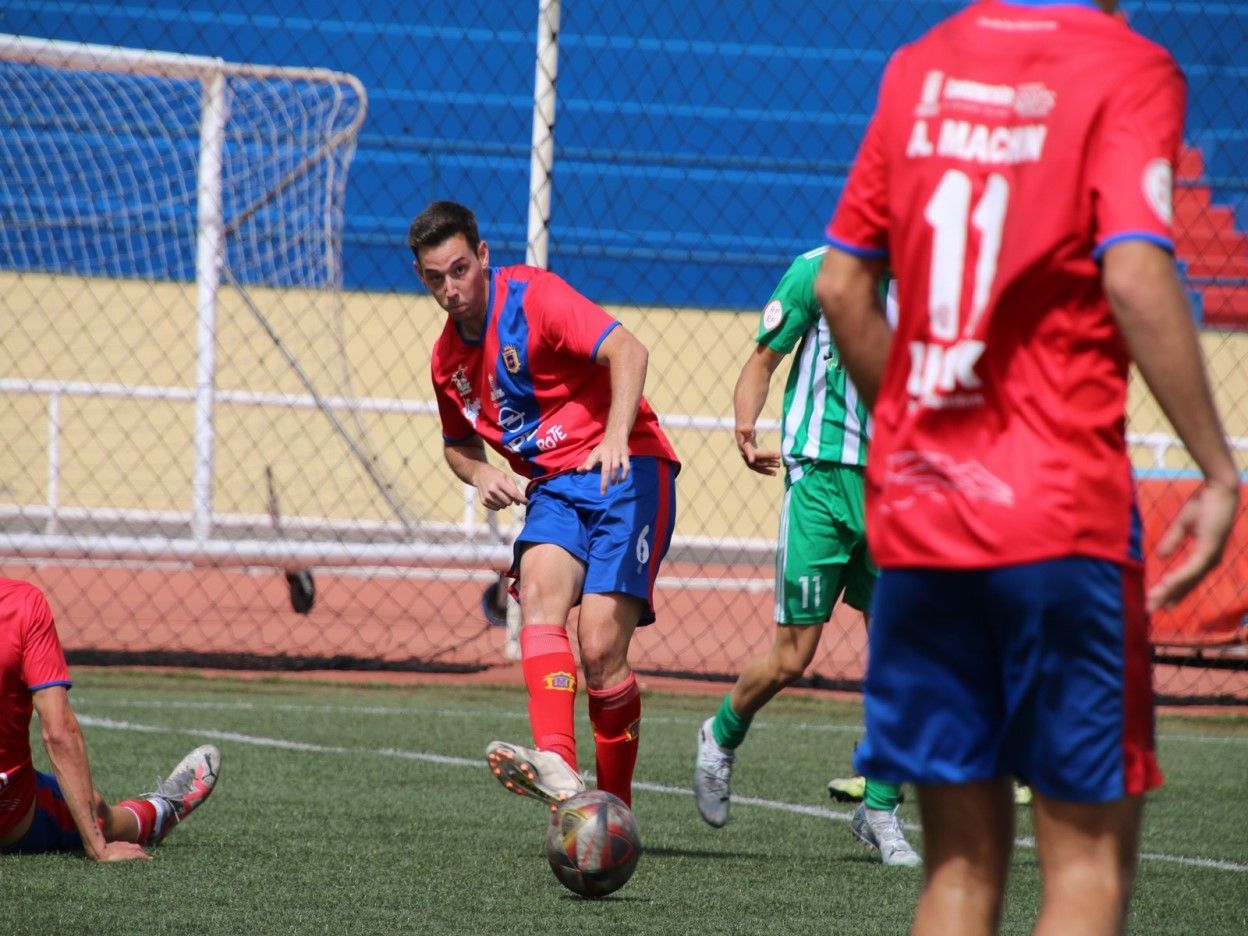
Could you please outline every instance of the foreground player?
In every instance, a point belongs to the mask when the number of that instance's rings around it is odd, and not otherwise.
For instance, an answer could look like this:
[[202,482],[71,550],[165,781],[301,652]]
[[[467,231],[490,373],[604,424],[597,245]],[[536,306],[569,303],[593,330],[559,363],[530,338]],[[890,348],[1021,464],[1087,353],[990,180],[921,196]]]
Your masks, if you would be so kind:
[[[786,477],[776,564],[776,632],[770,651],[749,661],[717,711],[699,729],[693,787],[698,811],[711,826],[722,827],[729,818],[731,768],[754,715],[784,688],[800,678],[813,659],[823,628],[842,592],[845,603],[866,614],[877,574],[866,549],[862,483],[870,429],[868,412],[845,373],[814,295],[814,281],[826,247],[797,256],[780,281],[762,312],[757,344],[739,374],[734,394],[736,444],[749,469],[773,477],[783,463]],[[922,861],[907,842],[895,814],[901,788],[891,783],[868,780],[850,827],[856,839],[879,853],[885,865],[916,866]],[[784,389],[781,452],[765,452],[757,449],[756,424],[767,398],[771,378],[785,356],[801,344]]]
[[[220,768],[220,752],[212,745],[201,746],[187,755],[153,793],[111,805],[94,789],[83,735],[68,701],[70,677],[48,603],[39,588],[22,581],[0,578],[0,853],[31,853],[83,850],[88,857],[102,862],[149,858],[142,846],[158,846],[174,826],[205,801],[212,791]],[[39,715],[42,740],[55,775],[35,771],[28,737],[33,708]]]
[[[474,486],[487,509],[526,503],[526,520],[515,542],[514,572],[523,620],[520,649],[536,751],[496,740],[486,750],[491,769],[508,790],[551,804],[585,789],[578,767],[574,727],[576,666],[565,624],[572,607],[580,605],[577,634],[595,746],[598,786],[629,803],[638,742],[641,697],[626,655],[636,627],[654,620],[651,598],[659,564],[669,546],[675,515],[676,455],[642,394],[648,361],[647,349],[614,319],[555,275],[527,265],[490,268],[488,245],[480,239],[474,214],[462,205],[441,200],[428,206],[411,224],[408,237],[418,275],[449,318],[432,352],[432,377],[442,423],[446,461],[457,478]],[[503,455],[515,472],[531,480],[523,493],[507,473],[487,461],[484,442]]]
[[[973,4],[894,56],[884,75],[879,103],[827,234],[832,244],[815,287],[846,365],[865,399],[876,401],[867,488],[868,536],[882,572],[874,600],[866,692],[867,731],[856,764],[864,773],[917,782],[927,871],[913,932],[991,934],[999,923],[1013,839],[1010,774],[1030,782],[1044,893],[1036,933],[1119,933],[1124,927],[1137,861],[1144,793],[1163,782],[1155,754],[1147,610],[1178,601],[1218,562],[1235,515],[1240,485],[1203,371],[1200,348],[1170,252],[1171,181],[1180,146],[1185,86],[1172,57],[1109,14],[1114,4],[989,2]],[[1193,548],[1146,595],[1124,417],[1128,360],[1133,359],[1206,481],[1164,540],[1166,553],[1191,536]],[[887,262],[898,276],[900,313],[895,333],[880,316],[874,287]]]

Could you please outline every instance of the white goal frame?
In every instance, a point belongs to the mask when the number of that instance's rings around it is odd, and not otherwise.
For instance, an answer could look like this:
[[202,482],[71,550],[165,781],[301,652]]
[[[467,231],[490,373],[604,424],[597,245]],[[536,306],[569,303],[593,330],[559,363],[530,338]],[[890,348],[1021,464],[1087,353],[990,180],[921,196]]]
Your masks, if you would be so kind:
[[[231,63],[219,58],[0,34],[0,60],[58,69],[199,81],[202,90],[196,187],[197,224],[194,263],[196,295],[195,388],[122,386],[13,379],[0,380],[0,393],[44,397],[48,402],[48,454],[47,503],[41,507],[0,507],[0,520],[12,521],[0,528],[0,554],[24,559],[170,561],[205,566],[275,566],[421,565],[433,562],[467,562],[497,565],[508,558],[496,532],[478,524],[420,524],[418,542],[400,504],[393,503],[397,524],[346,524],[347,530],[286,521],[309,537],[300,539],[247,537],[258,518],[216,516],[213,507],[215,428],[217,353],[217,310],[227,232],[223,209],[222,159],[228,115],[225,92],[230,79],[274,79],[345,84],[359,100],[358,113],[293,171],[298,173],[317,157],[356,137],[367,112],[367,93],[356,76],[326,69]],[[69,508],[59,505],[59,414],[61,399],[67,396],[147,398],[194,402],[193,465],[189,514],[154,514],[93,508]],[[275,402],[294,408],[316,407],[337,426],[337,410],[404,409],[403,401],[327,400],[292,395]],[[185,528],[185,535],[133,533],[131,528],[150,529]],[[338,273],[338,256],[326,256],[327,267]],[[127,532],[98,533],[99,525]],[[273,405],[275,400],[234,401]]]

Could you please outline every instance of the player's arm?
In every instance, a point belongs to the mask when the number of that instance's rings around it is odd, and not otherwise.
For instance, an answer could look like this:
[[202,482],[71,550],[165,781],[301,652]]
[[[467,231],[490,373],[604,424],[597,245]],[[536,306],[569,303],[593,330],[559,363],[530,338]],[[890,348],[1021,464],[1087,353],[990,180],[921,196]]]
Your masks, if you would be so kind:
[[139,844],[126,842],[106,842],[100,828],[85,741],[79,724],[69,704],[67,688],[61,684],[39,689],[33,693],[33,706],[40,719],[41,737],[66,804],[81,838],[86,855],[94,860],[114,861],[149,858]]
[[590,452],[578,471],[586,472],[600,465],[602,494],[606,492],[608,485],[627,478],[630,468],[628,443],[640,405],[648,367],[648,352],[644,344],[622,326],[616,325],[598,345],[595,361],[598,365],[607,367],[610,373],[611,401],[606,420],[603,441]]
[[1132,359],[1172,426],[1205,477],[1203,488],[1185,507],[1159,544],[1160,555],[1170,555],[1189,536],[1195,543],[1186,559],[1166,574],[1150,589],[1149,604],[1152,609],[1169,606],[1183,598],[1220,559],[1238,507],[1240,485],[1235,463],[1227,445],[1205,370],[1202,353],[1172,257],[1162,248],[1143,240],[1125,240],[1109,246],[1102,256],[1102,280],[1109,302]]
[[890,346],[892,333],[888,325],[878,286],[887,269],[886,260],[854,255],[831,246],[824,257],[815,284],[815,294],[829,327],[833,341],[840,353],[841,360],[860,396],[870,407],[874,407]]
[[483,441],[479,436],[472,436],[466,439],[444,442],[444,457],[452,471],[461,481],[476,488],[481,501],[488,509],[498,510],[511,505],[528,503],[526,498],[510,474],[489,463]]
[[745,462],[750,469],[765,475],[774,476],[782,462],[779,451],[759,451],[756,446],[756,424],[768,397],[771,378],[785,356],[763,344],[756,344],[739,375],[733,394],[736,444]]

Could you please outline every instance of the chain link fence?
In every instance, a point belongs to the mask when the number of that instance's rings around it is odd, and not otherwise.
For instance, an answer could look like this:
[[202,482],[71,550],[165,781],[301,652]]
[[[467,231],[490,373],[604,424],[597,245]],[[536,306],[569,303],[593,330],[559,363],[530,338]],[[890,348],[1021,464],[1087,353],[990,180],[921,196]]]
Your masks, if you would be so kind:
[[[659,622],[639,634],[632,661],[638,670],[726,677],[771,643],[772,569],[781,485],[745,470],[732,443],[731,390],[757,328],[757,312],[793,256],[817,245],[864,129],[889,52],[962,5],[938,0],[860,4],[641,2],[440,4],[378,1],[350,13],[324,1],[146,0],[118,7],[66,0],[26,0],[0,9],[0,229],[0,418],[11,453],[0,476],[0,569],[46,588],[73,659],[260,666],[479,669],[509,662],[499,579],[519,517],[486,514],[444,466],[427,364],[443,315],[419,287],[404,240],[409,219],[433,198],[455,198],[476,210],[493,262],[545,264],[619,317],[652,351],[648,393],[683,460],[675,541],[658,586]],[[1189,119],[1174,208],[1178,253],[1228,432],[1248,470],[1248,17],[1232,3],[1124,3],[1134,28],[1172,49],[1190,80]],[[1248,701],[1242,652],[1248,601],[1248,550],[1242,526],[1225,568],[1200,597],[1156,624],[1160,692],[1173,699]],[[1154,537],[1196,474],[1150,397],[1134,382],[1129,423],[1147,528]],[[856,687],[866,647],[860,617],[838,610],[811,671],[815,685]],[[762,429],[774,439],[781,391],[775,386]]]

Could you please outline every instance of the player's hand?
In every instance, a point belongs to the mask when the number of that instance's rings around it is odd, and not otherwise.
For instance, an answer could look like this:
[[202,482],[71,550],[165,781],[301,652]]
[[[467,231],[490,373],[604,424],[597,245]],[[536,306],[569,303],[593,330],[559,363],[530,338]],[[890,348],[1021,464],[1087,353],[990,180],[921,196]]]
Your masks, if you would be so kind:
[[1148,607],[1150,611],[1170,607],[1187,595],[1220,560],[1238,509],[1239,485],[1217,486],[1207,483],[1183,507],[1158,544],[1158,554],[1163,558],[1171,555],[1188,539],[1194,541],[1190,552],[1180,564],[1166,573],[1148,592]]
[[628,477],[630,470],[630,463],[627,437],[619,438],[606,438],[590,452],[585,461],[577,469],[577,473],[583,474],[591,471],[596,467],[600,467],[601,477],[600,493],[605,494],[610,484],[624,481]]
[[116,862],[132,860],[150,860],[151,856],[139,844],[121,841],[105,842],[102,852],[91,856],[94,860],[102,862]]
[[755,431],[753,427],[735,429],[736,442],[740,453],[747,466],[755,472],[769,476],[775,476],[781,464],[781,456],[779,452],[769,451],[760,451],[756,446]]
[[510,475],[491,465],[485,465],[477,473],[473,483],[485,508],[492,510],[499,510],[515,504],[527,504],[527,498]]

